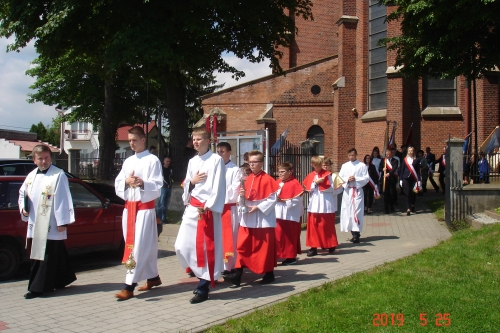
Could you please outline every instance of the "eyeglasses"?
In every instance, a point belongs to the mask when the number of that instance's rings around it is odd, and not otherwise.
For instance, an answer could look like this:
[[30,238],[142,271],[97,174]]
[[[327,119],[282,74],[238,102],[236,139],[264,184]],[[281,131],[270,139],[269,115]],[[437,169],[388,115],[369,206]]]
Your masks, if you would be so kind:
[[264,161],[250,161],[247,163],[252,164],[262,163]]

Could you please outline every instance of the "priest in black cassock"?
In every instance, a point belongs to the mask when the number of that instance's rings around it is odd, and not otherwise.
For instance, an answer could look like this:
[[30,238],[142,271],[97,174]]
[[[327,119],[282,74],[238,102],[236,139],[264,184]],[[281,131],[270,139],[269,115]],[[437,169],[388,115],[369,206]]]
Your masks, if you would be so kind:
[[19,205],[22,220],[28,222],[27,235],[27,246],[31,245],[30,259],[32,259],[30,277],[28,287],[28,293],[23,296],[27,299],[35,298],[47,292],[63,288],[76,280],[75,274],[69,262],[64,241],[67,237],[67,225],[75,221],[72,198],[70,193],[68,180],[63,170],[52,164],[50,147],[43,145],[36,145],[32,152],[34,162],[38,167],[29,174],[20,188]]

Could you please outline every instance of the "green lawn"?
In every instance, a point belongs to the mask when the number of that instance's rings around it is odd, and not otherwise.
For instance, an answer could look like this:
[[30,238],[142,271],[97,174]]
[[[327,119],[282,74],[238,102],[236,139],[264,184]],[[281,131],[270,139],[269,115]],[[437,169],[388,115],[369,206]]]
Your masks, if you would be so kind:
[[[207,332],[385,332],[393,331],[412,332],[500,332],[500,225],[493,225],[477,230],[469,229],[458,231],[448,240],[412,256],[314,288],[284,302],[258,310],[247,316],[238,319],[230,320],[223,325],[210,328]],[[449,326],[436,326],[436,317],[441,318],[437,324],[446,325],[449,318]],[[421,326],[421,316],[427,320],[426,326]]]

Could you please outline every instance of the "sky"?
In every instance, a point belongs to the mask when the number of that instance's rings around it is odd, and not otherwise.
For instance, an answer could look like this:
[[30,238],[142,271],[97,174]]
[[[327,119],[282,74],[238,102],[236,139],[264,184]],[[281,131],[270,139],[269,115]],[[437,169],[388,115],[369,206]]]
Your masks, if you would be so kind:
[[[34,83],[35,79],[28,76],[24,73],[31,67],[30,62],[37,57],[33,44],[31,43],[19,52],[6,52],[6,48],[8,44],[12,43],[12,39],[0,38],[0,129],[6,129],[22,131],[28,131],[32,124],[37,124],[41,122],[45,125],[50,125],[57,114],[55,110],[55,106],[50,106],[39,103],[31,104],[27,102],[29,92],[34,92],[28,87]],[[265,76],[271,74],[268,61],[257,64],[253,64],[244,59],[239,59],[231,54],[227,54],[223,57],[229,64],[245,72],[246,76],[238,81],[231,78],[231,74],[225,73],[216,73],[218,84],[226,82],[224,88],[226,88]]]

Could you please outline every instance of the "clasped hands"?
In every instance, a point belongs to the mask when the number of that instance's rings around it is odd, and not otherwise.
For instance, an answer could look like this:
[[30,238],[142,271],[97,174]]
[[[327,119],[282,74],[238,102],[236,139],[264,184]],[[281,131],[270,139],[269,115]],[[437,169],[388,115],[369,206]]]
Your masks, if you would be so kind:
[[134,176],[134,171],[132,171],[129,176],[125,181],[127,185],[128,185],[131,187],[142,187],[144,184],[143,180],[140,178],[136,176]]

